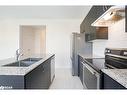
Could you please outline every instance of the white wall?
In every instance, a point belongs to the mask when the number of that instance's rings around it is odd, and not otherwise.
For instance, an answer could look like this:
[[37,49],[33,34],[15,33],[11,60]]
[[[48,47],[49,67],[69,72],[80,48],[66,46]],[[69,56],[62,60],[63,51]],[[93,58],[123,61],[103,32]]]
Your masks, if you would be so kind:
[[19,51],[23,54],[22,58],[28,57],[32,55],[33,54],[35,50],[34,45],[35,47],[35,32],[32,27],[22,26],[20,26],[20,50],[22,51]]
[[43,54],[41,53],[46,53],[46,27],[45,26],[41,26],[37,28],[36,29],[36,25],[34,31],[35,42],[34,49],[35,47],[34,53],[37,54],[41,54],[39,53]]
[[106,49],[107,40],[97,40],[99,41],[94,41],[93,44],[93,57],[104,57],[105,56],[104,53],[105,47]]
[[[19,33],[19,28],[18,27],[14,27],[16,26],[15,22],[12,21],[14,20],[2,20],[1,18],[0,23],[0,59],[4,59],[8,58],[13,57],[15,56],[15,52],[17,48],[18,49]],[[15,24],[12,24],[13,23]]]
[[121,20],[113,25],[114,26],[109,27],[108,32],[109,30],[109,41],[108,39],[107,47],[114,48],[127,48],[127,32],[125,32],[125,19],[123,19]]
[[[80,20],[55,20],[51,25],[47,25],[46,38],[46,51],[49,53],[55,53],[56,55],[56,68],[69,68],[71,67],[70,62],[70,36],[72,32],[80,32],[80,22],[81,24]],[[47,27],[49,26],[50,28]]]
[[102,41],[94,42],[93,45],[93,53],[94,57],[95,55],[99,56],[97,55],[102,56],[104,56],[104,50],[106,47],[111,48],[127,48],[127,32],[125,32],[125,19],[123,19],[119,21],[115,23],[114,23],[109,27],[108,28],[108,41]]
[[0,21],[0,55],[0,59],[4,59],[6,58],[13,57],[15,55],[15,51],[18,47],[19,43],[19,26],[22,25],[46,25],[46,52],[48,53],[52,53],[56,54],[56,68],[70,68],[70,34],[73,32],[80,32],[80,26],[81,20],[79,19],[43,19],[45,20],[41,19],[5,19]]

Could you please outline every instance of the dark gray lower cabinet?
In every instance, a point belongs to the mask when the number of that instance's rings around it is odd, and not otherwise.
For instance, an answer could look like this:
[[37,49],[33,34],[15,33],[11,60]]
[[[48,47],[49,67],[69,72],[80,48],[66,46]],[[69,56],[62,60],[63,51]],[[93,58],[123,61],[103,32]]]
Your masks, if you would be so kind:
[[24,89],[24,76],[12,75],[0,75],[0,90],[3,89]]
[[82,60],[83,60],[81,56],[78,56],[79,61],[77,62],[79,63],[78,68],[79,66],[78,70],[79,74],[78,74],[81,81],[83,84],[83,67]]
[[126,88],[117,82],[113,79],[107,75],[103,73],[102,80],[103,78],[102,85],[102,89],[126,89]]
[[24,76],[22,75],[0,75],[0,89],[48,89],[51,83],[51,60],[54,60],[54,56],[51,57],[44,62],[42,63],[31,71]]
[[51,74],[50,67],[51,59],[49,59],[47,60],[36,68],[26,75],[25,76],[25,89],[48,89],[51,83]]

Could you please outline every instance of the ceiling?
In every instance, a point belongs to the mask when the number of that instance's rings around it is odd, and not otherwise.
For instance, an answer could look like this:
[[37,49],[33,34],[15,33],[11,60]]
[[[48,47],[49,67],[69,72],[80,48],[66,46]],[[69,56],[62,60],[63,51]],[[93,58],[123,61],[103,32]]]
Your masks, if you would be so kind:
[[86,16],[89,11],[91,7],[92,6],[0,6],[0,18],[36,18],[51,19],[82,19]]

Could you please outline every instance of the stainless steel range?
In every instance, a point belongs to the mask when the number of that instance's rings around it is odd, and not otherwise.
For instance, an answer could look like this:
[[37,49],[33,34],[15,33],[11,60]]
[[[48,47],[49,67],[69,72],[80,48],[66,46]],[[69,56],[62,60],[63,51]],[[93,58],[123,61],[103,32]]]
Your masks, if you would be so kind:
[[101,73],[101,69],[122,69],[127,68],[127,50],[125,49],[112,49],[106,48],[105,51],[105,58],[84,58],[86,59],[82,61],[83,65],[83,84],[89,89],[100,89],[101,87],[101,79],[100,77]]

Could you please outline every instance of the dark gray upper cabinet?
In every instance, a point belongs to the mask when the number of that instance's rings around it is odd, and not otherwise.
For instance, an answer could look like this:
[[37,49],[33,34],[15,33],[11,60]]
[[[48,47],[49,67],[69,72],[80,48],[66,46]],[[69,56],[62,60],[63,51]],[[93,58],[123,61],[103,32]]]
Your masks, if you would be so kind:
[[83,32],[85,32],[85,37],[86,41],[88,41],[96,39],[107,39],[108,37],[108,28],[106,27],[95,27],[90,25],[98,18],[106,11],[112,6],[93,6],[90,10],[89,12],[83,21],[80,26],[80,30],[81,34]]

